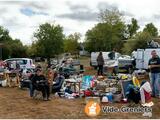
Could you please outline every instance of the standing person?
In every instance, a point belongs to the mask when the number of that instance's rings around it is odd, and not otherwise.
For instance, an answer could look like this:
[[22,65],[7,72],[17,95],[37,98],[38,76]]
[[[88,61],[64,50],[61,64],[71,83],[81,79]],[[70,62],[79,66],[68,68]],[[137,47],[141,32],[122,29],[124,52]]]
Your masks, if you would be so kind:
[[151,53],[152,57],[149,61],[148,66],[149,64],[150,74],[150,78],[152,90],[152,95],[153,97],[157,97],[160,98],[160,59],[155,50],[154,49]]
[[103,71],[104,59],[102,53],[103,52],[100,52],[97,58],[98,67],[98,71],[97,74],[99,75],[103,75]]

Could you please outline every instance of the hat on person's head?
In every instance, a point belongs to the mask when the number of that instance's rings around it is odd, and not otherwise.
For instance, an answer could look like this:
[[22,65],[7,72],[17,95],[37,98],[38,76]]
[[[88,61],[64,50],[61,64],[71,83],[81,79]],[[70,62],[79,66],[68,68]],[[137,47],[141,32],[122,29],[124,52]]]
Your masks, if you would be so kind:
[[40,71],[41,73],[42,69],[38,68],[36,70],[35,68],[35,72],[36,72]]

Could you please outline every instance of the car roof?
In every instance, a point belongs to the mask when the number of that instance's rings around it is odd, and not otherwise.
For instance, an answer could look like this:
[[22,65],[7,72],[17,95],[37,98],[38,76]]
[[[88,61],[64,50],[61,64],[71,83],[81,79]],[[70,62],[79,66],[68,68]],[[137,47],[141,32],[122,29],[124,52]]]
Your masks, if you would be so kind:
[[33,60],[29,58],[11,58],[9,59],[4,60],[7,61],[11,61],[14,60],[12,61],[17,60]]

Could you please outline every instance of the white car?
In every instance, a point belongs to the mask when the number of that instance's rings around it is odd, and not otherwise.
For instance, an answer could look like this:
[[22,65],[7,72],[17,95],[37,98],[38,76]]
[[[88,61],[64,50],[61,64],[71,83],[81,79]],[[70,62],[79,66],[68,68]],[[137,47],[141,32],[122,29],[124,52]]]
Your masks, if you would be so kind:
[[35,65],[33,64],[33,60],[29,58],[10,58],[12,59],[7,59],[3,62],[7,62],[5,63],[10,62],[15,62],[19,64],[21,69],[28,69],[26,68],[31,69],[35,69]]

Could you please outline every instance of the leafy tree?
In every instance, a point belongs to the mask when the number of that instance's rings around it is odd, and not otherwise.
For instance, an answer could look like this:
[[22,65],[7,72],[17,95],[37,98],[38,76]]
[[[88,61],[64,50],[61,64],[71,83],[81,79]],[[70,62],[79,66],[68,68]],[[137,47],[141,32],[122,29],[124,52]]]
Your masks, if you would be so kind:
[[74,54],[74,53],[78,53],[80,46],[78,42],[79,41],[81,37],[80,33],[73,33],[75,34],[71,34],[67,37],[66,38],[64,41],[64,51],[67,52]]
[[11,50],[9,46],[9,42],[13,39],[9,36],[9,31],[1,26],[0,27],[0,45],[1,43],[0,48],[0,53],[1,55],[0,56],[3,58],[1,59],[5,59],[8,58],[11,52]]
[[157,37],[158,35],[158,30],[154,25],[153,23],[150,23],[144,26],[146,27],[142,30],[145,32],[147,32],[153,37]]
[[4,44],[2,48],[1,47],[2,52],[1,50],[2,54],[2,59],[4,60],[5,59],[9,59],[7,58],[11,57],[11,50],[9,45],[8,44]]
[[27,47],[23,45],[21,41],[18,39],[13,40],[10,36],[9,33],[9,31],[1,26],[0,27],[0,45],[1,43],[0,48],[2,54],[1,55],[3,56],[0,56],[4,59],[6,59],[10,57],[27,57]]
[[0,42],[3,43],[9,41],[13,40],[12,39],[9,35],[9,31],[1,26],[0,27]]
[[148,42],[152,39],[152,35],[151,37],[150,33],[146,32],[140,32],[136,34],[135,38],[133,38],[129,40],[125,43],[123,48],[122,49],[123,53],[127,54],[131,54],[132,51],[139,49],[145,49],[147,46],[147,42]]
[[37,46],[39,45],[35,44],[37,43],[33,41],[31,45],[28,46],[27,53],[29,56],[30,57],[40,56],[38,54],[39,52],[37,50]]
[[129,36],[129,38],[133,37],[133,34],[134,36],[139,28],[138,24],[136,19],[132,18],[131,20],[131,24],[129,24],[127,25],[127,29]]
[[11,52],[10,56],[15,58],[22,57],[26,57],[27,55],[27,48],[24,46],[23,46],[22,42],[18,39],[14,39],[16,40],[13,40],[9,42],[11,44],[9,44],[11,51]]
[[36,39],[36,41],[35,42],[37,51],[41,56],[46,57],[48,58],[53,57],[56,55],[57,55],[63,51],[63,38],[64,40],[63,30],[61,26],[59,25],[52,24],[46,23],[45,24],[41,24],[37,30],[34,34],[34,36]]
[[107,10],[107,8],[105,11],[101,11],[100,15],[101,21],[101,22],[96,25],[92,29],[87,31],[86,35],[86,39],[85,44],[86,50],[90,51],[88,52],[97,51],[110,51],[115,48],[120,51],[121,47],[125,38],[126,25],[125,24],[123,20],[122,21],[122,16],[119,11],[115,9],[111,10]]
[[120,13],[118,9],[114,8],[110,9],[101,10],[99,16],[101,22],[107,23],[113,25],[114,25],[122,21],[122,17],[123,18],[121,13]]

